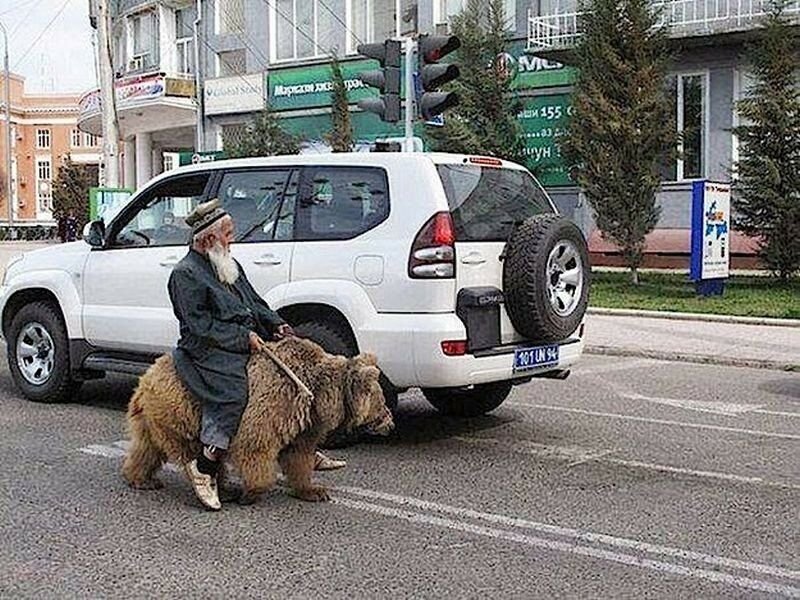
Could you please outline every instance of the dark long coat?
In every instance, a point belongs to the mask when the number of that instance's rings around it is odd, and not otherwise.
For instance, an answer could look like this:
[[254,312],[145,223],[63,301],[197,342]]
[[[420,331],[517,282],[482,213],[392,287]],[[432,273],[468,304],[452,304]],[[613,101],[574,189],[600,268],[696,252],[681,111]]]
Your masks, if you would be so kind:
[[265,339],[270,339],[278,326],[285,323],[252,288],[240,264],[240,276],[232,287],[220,282],[210,261],[192,248],[187,255],[176,265],[169,279],[168,288],[174,312],[180,324],[180,339],[173,354],[178,375],[192,394],[201,402],[204,414],[215,422],[216,426],[231,437],[235,434],[248,397],[246,368],[250,353],[249,338],[250,332],[255,332]]

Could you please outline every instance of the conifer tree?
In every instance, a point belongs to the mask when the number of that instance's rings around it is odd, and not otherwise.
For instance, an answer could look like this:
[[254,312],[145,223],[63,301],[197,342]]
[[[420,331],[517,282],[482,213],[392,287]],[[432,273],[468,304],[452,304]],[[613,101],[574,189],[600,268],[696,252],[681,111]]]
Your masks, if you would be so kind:
[[96,184],[89,170],[85,165],[73,162],[68,155],[58,170],[57,176],[52,185],[53,207],[53,217],[57,220],[68,217],[71,212],[77,221],[78,231],[82,229],[89,217],[89,188]]
[[525,162],[523,133],[517,116],[521,109],[521,103],[512,93],[511,84],[512,80],[501,59],[506,49],[507,20],[503,0],[468,0],[463,12],[453,18],[452,33],[460,38],[461,45],[454,57],[462,74],[447,87],[458,94],[459,104],[445,113],[445,125],[441,128],[430,128],[431,145],[434,150],[458,153],[491,155],[521,163]]
[[246,133],[243,139],[229,148],[224,149],[227,156],[233,158],[285,155],[299,153],[302,141],[297,137],[287,132],[281,127],[278,117],[267,108],[258,113],[247,127]]
[[737,107],[744,123],[733,130],[740,141],[740,159],[734,166],[734,221],[736,228],[758,239],[760,257],[765,265],[784,280],[800,270],[800,89],[797,85],[800,60],[800,35],[795,27],[790,25],[783,13],[784,4],[780,0],[772,5],[759,38],[748,51],[756,83]]
[[332,128],[330,132],[325,135],[325,140],[332,148],[334,152],[351,152],[354,144],[353,130],[350,116],[347,90],[338,56],[334,54],[331,61],[332,86],[332,105],[331,120]]
[[560,144],[567,163],[571,165],[576,181],[586,194],[603,237],[619,246],[634,283],[638,283],[638,269],[642,263],[646,235],[656,227],[660,211],[656,204],[656,194],[660,186],[660,166],[675,153],[677,135],[672,115],[673,101],[667,93],[665,80],[670,59],[664,30],[657,25],[658,15],[649,0],[592,0],[582,17],[582,35],[576,47],[576,64],[579,72],[573,95],[573,114]]

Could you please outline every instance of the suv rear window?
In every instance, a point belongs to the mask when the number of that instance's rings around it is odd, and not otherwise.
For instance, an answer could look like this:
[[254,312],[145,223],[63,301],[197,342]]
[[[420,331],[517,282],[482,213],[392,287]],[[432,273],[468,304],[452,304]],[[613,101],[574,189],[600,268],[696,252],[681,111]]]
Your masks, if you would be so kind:
[[552,207],[543,190],[528,172],[520,170],[493,168],[474,165],[443,164],[436,166],[442,181],[454,223],[457,241],[505,241],[513,224],[536,214],[552,212]]

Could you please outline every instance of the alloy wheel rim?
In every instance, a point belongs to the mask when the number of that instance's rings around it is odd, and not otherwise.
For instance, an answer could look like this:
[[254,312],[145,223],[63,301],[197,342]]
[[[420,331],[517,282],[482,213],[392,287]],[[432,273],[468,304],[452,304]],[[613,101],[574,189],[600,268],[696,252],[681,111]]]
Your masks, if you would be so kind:
[[37,322],[31,322],[24,326],[17,339],[16,350],[17,365],[24,379],[30,384],[39,386],[45,384],[51,377],[54,366],[55,349],[52,337],[44,326]]
[[556,314],[562,317],[568,317],[576,310],[581,298],[584,282],[584,270],[580,254],[576,245],[568,240],[559,240],[554,246],[548,257],[547,264],[547,293],[552,308]]

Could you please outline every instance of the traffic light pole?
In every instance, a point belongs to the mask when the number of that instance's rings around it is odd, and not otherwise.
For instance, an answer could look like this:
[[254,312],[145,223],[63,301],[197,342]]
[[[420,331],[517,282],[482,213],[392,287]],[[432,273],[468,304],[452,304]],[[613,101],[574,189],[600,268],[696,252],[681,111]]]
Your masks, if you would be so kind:
[[413,128],[413,124],[415,113],[415,90],[413,76],[414,67],[416,63],[414,56],[416,48],[416,41],[411,37],[405,39],[405,146],[404,151],[409,152],[414,152]]

